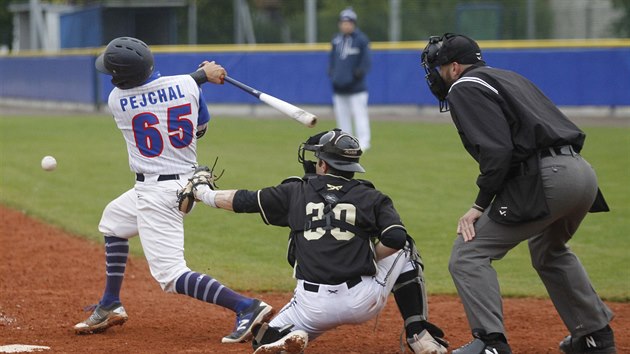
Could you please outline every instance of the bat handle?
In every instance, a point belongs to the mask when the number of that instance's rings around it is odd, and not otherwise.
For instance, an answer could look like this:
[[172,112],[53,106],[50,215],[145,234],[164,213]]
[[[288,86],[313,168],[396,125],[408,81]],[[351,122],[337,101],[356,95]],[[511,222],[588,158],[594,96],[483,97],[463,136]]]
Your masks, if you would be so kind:
[[225,81],[235,86],[248,93],[257,98],[260,98],[261,92],[241,82],[226,75],[224,78]]

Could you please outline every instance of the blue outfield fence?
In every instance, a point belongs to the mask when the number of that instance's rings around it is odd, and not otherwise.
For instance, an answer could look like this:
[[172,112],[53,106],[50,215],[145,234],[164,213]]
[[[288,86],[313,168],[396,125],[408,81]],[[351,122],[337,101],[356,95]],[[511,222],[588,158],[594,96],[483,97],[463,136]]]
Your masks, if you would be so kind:
[[[492,49],[484,50],[484,57],[488,65],[515,71],[532,80],[557,104],[563,106],[630,106],[630,46],[606,48],[556,48]],[[155,51],[156,68],[164,75],[185,74],[194,71],[202,60],[213,60],[225,67],[230,76],[262,91],[296,104],[317,105],[330,105],[332,92],[327,75],[328,52],[320,48],[316,50],[276,51],[271,50],[219,51],[202,51],[178,53]],[[90,54],[49,56],[0,56],[0,98],[54,101],[99,105],[106,104],[108,94],[112,88],[109,77],[96,72],[93,63],[98,51],[94,50]],[[420,49],[372,49],[372,68],[367,78],[371,105],[436,105],[436,100],[428,89],[424,79],[424,72],[420,64]],[[236,104],[258,104],[257,100],[231,85],[220,86],[207,84],[202,87],[207,103]]]

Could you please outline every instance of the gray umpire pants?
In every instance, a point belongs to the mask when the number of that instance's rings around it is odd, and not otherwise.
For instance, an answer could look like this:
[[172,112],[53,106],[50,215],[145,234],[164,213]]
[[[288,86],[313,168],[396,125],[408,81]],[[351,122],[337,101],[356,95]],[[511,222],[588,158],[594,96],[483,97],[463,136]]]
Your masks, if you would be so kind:
[[513,225],[500,224],[493,221],[484,213],[475,224],[476,238],[466,243],[460,235],[454,243],[449,264],[449,269],[464,307],[471,330],[482,329],[487,333],[505,333],[502,303],[497,275],[492,266],[492,261],[502,259],[512,248],[527,239],[532,263],[543,283],[556,309],[572,336],[581,336],[605,327],[613,317],[612,311],[604,304],[593,288],[583,265],[565,243],[570,240],[593,203],[597,192],[597,178],[590,164],[579,155],[571,156],[560,155],[545,157],[541,159],[541,172],[547,200],[551,215],[543,220]]

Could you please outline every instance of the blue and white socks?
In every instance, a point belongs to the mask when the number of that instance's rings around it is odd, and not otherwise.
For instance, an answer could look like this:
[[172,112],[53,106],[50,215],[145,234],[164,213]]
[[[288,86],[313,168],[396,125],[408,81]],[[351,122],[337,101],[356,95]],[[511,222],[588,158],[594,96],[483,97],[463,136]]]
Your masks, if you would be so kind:
[[113,303],[120,302],[120,292],[122,284],[124,278],[124,274],[129,253],[129,243],[127,239],[120,238],[112,236],[105,236],[106,274],[106,284],[103,296],[99,303],[102,307],[107,307]]
[[250,306],[254,300],[237,293],[230,289],[208,275],[190,271],[182,274],[176,281],[176,292],[180,294],[184,294],[202,301],[215,304],[232,310],[238,313]]

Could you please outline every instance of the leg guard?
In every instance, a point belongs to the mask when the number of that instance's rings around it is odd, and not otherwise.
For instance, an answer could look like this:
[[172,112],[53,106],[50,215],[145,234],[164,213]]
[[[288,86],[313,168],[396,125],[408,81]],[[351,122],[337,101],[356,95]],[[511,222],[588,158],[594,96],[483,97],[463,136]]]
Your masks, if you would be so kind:
[[410,260],[414,266],[414,270],[400,274],[392,290],[400,311],[405,321],[405,328],[410,322],[425,321],[428,319],[428,308],[426,291],[423,273],[423,265],[422,260],[413,240],[410,236],[407,236],[407,244],[406,248],[410,253]]
[[400,274],[392,290],[398,307],[404,321],[404,330],[408,339],[407,343],[414,340],[415,336],[425,330],[443,347],[448,347],[448,342],[444,339],[444,332],[438,327],[428,321],[428,306],[426,289],[423,274],[423,265],[422,260],[413,240],[408,236],[407,248],[410,253],[410,260],[414,265],[414,269]]

